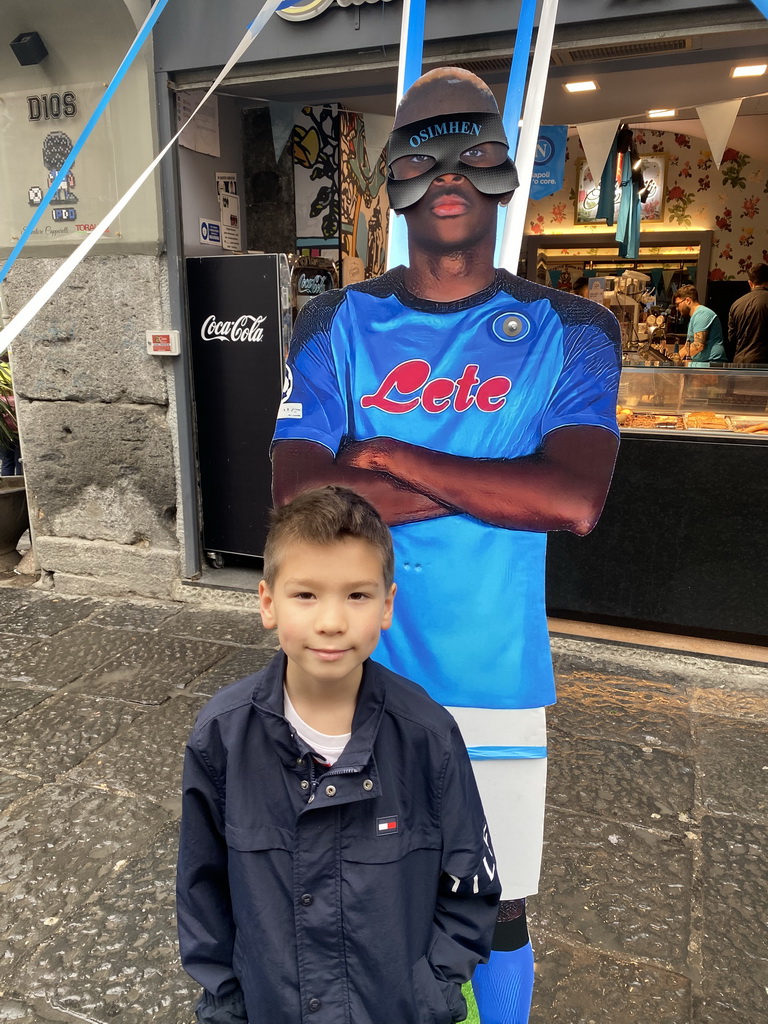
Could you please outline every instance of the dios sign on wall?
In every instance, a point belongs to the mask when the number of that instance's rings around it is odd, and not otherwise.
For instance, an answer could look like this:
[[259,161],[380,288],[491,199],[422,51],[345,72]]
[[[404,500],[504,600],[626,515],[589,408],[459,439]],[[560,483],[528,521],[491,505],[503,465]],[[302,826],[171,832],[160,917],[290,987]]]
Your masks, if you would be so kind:
[[[45,196],[104,91],[104,86],[100,83],[53,87],[45,91],[6,93],[0,100],[0,176],[3,186],[0,190],[0,250],[14,245]],[[95,227],[117,201],[112,132],[108,117],[98,122],[88,143],[69,170],[33,232],[27,245],[35,247],[78,241]],[[120,231],[116,223],[112,228],[113,233]]]

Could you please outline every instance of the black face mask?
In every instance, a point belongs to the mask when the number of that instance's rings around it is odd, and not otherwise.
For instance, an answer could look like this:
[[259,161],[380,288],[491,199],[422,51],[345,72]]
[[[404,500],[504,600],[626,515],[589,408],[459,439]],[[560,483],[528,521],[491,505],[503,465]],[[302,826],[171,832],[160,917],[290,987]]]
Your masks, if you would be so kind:
[[387,187],[391,207],[396,210],[405,209],[420,200],[436,177],[448,174],[462,174],[483,194],[495,196],[514,191],[519,183],[515,165],[508,155],[508,144],[501,117],[497,113],[471,112],[455,114],[441,114],[394,129],[388,143],[388,172]]

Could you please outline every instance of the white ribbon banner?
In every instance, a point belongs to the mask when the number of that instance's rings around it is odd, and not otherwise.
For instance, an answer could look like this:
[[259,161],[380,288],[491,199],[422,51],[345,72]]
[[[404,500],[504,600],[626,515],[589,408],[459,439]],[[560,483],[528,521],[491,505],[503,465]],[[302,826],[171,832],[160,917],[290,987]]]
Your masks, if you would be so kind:
[[44,285],[14,317],[8,326],[0,332],[0,354],[4,352],[88,254],[92,248],[145,182],[194,118],[258,35],[273,13],[284,0],[265,0],[261,10],[249,27],[236,49],[187,121],[173,137],[112,209],[64,262]]

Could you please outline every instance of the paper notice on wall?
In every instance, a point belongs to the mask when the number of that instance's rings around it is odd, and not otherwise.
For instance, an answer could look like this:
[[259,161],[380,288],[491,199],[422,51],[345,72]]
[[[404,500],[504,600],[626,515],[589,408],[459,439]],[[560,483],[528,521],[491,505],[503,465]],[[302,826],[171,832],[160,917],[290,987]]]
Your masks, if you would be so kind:
[[[220,157],[218,99],[214,94],[207,101],[179,140],[179,145],[203,154]],[[205,94],[204,89],[181,91],[176,94],[177,129],[179,129],[186,123]]]
[[227,194],[234,195],[238,194],[237,181],[237,175],[233,172],[215,172],[217,195]]
[[221,248],[221,226],[220,222],[199,218],[199,235],[198,240],[200,244],[209,245]]
[[221,243],[224,250],[239,252],[243,252],[240,219],[240,204],[238,195],[223,193],[219,195],[221,231]]

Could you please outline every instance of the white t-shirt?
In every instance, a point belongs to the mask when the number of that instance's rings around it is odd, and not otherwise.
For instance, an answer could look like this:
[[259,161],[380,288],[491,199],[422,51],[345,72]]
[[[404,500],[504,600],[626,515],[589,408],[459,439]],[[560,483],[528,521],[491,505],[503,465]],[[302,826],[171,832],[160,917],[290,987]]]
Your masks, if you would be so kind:
[[284,689],[284,713],[287,720],[301,738],[318,754],[322,756],[328,765],[333,765],[343,752],[351,736],[351,732],[334,736],[321,733],[303,721],[292,704],[286,691]]

